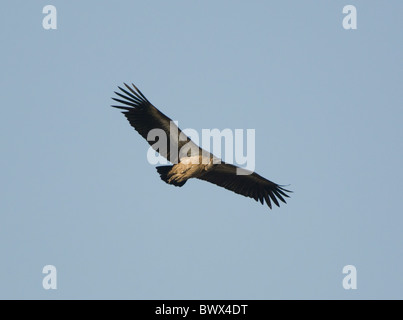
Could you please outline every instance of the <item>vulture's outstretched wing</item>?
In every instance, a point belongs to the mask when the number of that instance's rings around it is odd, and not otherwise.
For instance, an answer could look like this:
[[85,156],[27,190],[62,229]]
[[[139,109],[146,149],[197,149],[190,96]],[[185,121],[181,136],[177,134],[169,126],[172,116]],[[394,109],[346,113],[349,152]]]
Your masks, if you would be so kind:
[[[147,100],[147,99],[136,86],[132,84],[133,88],[124,83],[127,90],[120,87],[118,87],[121,92],[114,92],[120,98],[111,98],[114,100],[125,105],[126,106],[121,106],[113,105],[112,107],[126,110],[122,112],[128,120],[133,128],[145,139],[147,140],[150,145],[155,147],[156,141],[148,141],[147,136],[152,129],[161,129],[165,132],[167,139],[166,148],[155,149],[164,157],[173,163],[178,163],[178,152],[185,144],[190,143],[186,147],[190,147],[194,150],[201,150],[197,145],[192,142],[190,138],[185,135],[176,125],[172,120],[161,112]],[[171,150],[172,147],[176,150]]]
[[283,188],[283,187],[262,177],[256,173],[252,173],[248,175],[237,175],[237,169],[242,171],[239,167],[221,162],[221,164],[217,164],[210,170],[197,178],[203,180],[204,180],[237,193],[254,199],[261,202],[263,204],[265,199],[268,206],[272,209],[271,200],[278,206],[280,206],[278,199],[285,203],[284,197],[289,197],[285,192],[293,192]]

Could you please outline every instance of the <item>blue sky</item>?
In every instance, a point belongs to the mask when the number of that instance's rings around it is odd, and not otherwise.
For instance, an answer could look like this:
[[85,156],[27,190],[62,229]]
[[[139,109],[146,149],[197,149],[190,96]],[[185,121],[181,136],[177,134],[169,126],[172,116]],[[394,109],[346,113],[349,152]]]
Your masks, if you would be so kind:
[[[2,104],[0,111],[1,176],[0,271],[0,299],[403,299],[402,170],[402,5],[401,1],[174,1],[117,1],[108,3],[52,1],[5,1],[1,13],[2,43],[0,85]],[[135,83],[153,104],[184,128],[203,129],[256,129],[256,172],[279,184],[289,184],[294,193],[286,205],[270,210],[256,202],[202,181],[190,181],[180,189],[162,183],[153,165],[147,162],[148,145],[117,110],[111,108],[113,91],[124,82]],[[348,4],[356,5],[358,30],[344,30],[342,8]],[[42,9],[47,3],[57,7],[57,30],[44,30]],[[344,265],[354,265],[357,270],[357,290],[345,290],[342,285]],[[44,290],[42,268],[50,264],[57,268],[57,290]]]

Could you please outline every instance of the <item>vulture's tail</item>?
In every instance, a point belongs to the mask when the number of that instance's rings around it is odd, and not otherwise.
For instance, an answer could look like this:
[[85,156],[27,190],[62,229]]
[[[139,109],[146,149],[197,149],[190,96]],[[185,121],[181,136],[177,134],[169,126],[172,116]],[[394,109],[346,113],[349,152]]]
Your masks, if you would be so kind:
[[172,185],[180,187],[184,185],[186,182],[186,180],[182,182],[178,182],[174,180],[173,180],[170,182],[168,182],[169,176],[168,178],[168,173],[169,173],[173,166],[171,165],[168,165],[164,166],[160,166],[156,167],[157,170],[160,175],[160,178],[165,182],[168,184],[172,184]]

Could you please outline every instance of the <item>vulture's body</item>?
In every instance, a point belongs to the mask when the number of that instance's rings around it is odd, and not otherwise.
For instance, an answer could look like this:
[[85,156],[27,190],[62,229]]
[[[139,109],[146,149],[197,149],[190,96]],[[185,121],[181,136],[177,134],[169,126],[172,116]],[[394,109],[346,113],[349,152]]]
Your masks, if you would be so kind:
[[154,149],[174,165],[157,166],[157,170],[162,180],[169,184],[179,187],[183,186],[188,179],[195,178],[206,181],[253,199],[262,203],[266,202],[268,206],[272,208],[271,201],[279,207],[279,200],[285,203],[284,197],[290,197],[285,193],[290,191],[275,183],[268,180],[253,172],[249,172],[234,165],[225,163],[207,151],[199,147],[177,127],[171,119],[166,116],[150,103],[144,95],[132,84],[133,88],[125,84],[127,90],[120,87],[121,92],[115,92],[120,98],[112,98],[125,106],[112,106],[124,110],[123,113],[135,130],[155,148],[156,144],[152,143],[147,139],[151,130],[156,129],[162,130],[167,136],[166,148]]

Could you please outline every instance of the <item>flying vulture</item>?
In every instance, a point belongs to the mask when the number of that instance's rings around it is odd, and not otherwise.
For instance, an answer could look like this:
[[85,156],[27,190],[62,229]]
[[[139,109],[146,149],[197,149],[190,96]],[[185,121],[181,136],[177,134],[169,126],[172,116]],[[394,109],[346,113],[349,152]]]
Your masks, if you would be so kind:
[[[195,178],[212,183],[241,195],[252,198],[264,204],[264,200],[271,209],[273,203],[280,207],[279,200],[285,203],[284,197],[290,197],[285,193],[290,191],[275,183],[266,179],[254,172],[247,174],[238,174],[242,169],[234,165],[225,163],[208,152],[198,146],[178,128],[172,120],[161,112],[152,104],[148,100],[133,83],[131,87],[124,83],[126,89],[118,86],[121,92],[114,92],[119,97],[111,99],[124,105],[113,105],[112,107],[123,109],[123,113],[131,125],[141,136],[147,140],[152,147],[173,164],[155,167],[164,182],[181,188],[189,178]],[[167,138],[166,148],[156,148],[154,142],[147,138],[152,129],[158,129],[164,131]],[[183,152],[183,147],[187,145],[187,151]]]

